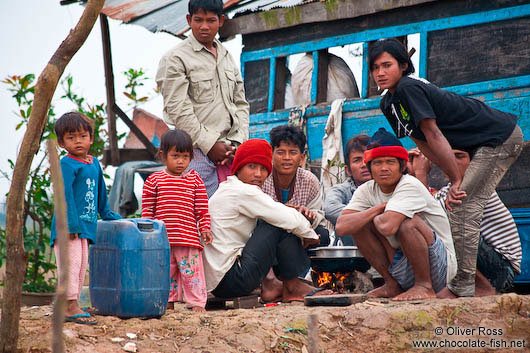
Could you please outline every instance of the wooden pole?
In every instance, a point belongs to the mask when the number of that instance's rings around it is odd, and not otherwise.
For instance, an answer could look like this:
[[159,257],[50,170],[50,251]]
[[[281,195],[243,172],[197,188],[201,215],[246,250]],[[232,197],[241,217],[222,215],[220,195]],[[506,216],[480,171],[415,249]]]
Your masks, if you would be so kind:
[[40,141],[47,119],[47,115],[55,89],[67,65],[83,44],[90,33],[104,4],[104,0],[88,0],[82,16],[76,26],[58,48],[40,75],[34,88],[35,94],[31,112],[28,123],[16,161],[6,205],[6,279],[3,293],[2,310],[0,325],[0,353],[16,352],[19,332],[21,289],[26,269],[26,262],[27,256],[24,248],[23,231],[23,216],[25,190],[32,161],[40,146]]
[[114,166],[119,166],[120,164],[119,152],[117,142],[116,118],[114,109],[115,103],[115,94],[113,70],[111,49],[110,34],[107,16],[103,14],[100,14],[100,20],[103,54],[105,78],[107,102],[108,133],[110,152],[110,163]]
[[308,316],[307,323],[308,331],[307,338],[308,342],[307,343],[308,353],[320,353],[319,331],[318,326],[318,318],[316,314],[312,313]]
[[69,260],[67,252],[69,231],[68,232],[66,203],[64,191],[64,186],[61,168],[57,151],[57,146],[54,140],[48,139],[48,156],[50,163],[51,176],[53,188],[55,210],[56,238],[55,246],[58,246],[61,263],[61,268],[59,268],[59,282],[57,287],[53,311],[52,326],[52,352],[57,353],[63,353],[65,349],[63,338],[63,330],[67,297],[67,291]]

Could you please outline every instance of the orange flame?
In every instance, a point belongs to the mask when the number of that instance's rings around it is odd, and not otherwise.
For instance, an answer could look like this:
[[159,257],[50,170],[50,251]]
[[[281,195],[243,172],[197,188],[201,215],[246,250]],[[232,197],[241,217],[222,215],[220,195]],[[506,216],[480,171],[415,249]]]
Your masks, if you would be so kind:
[[313,271],[316,275],[316,280],[318,284],[318,287],[326,287],[340,293],[344,292],[344,281],[347,277],[352,275],[352,273],[339,273],[319,272]]
[[320,272],[322,273],[318,273],[318,279],[317,279],[319,288],[320,287],[322,287],[328,284],[332,284],[332,280],[333,278],[331,274],[327,272]]

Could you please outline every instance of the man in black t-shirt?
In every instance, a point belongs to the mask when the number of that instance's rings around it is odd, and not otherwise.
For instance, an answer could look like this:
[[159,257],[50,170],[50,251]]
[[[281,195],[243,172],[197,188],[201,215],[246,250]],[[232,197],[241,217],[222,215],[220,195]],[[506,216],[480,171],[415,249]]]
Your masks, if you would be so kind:
[[[490,108],[480,101],[442,90],[425,80],[408,76],[415,70],[404,46],[394,38],[377,41],[370,51],[369,57],[370,69],[375,82],[383,89],[388,90],[381,102],[381,109],[398,137],[409,136],[429,159],[439,166],[448,177],[452,185],[448,192],[446,202],[458,263],[458,271],[456,276],[438,296],[444,298],[459,296],[474,296],[476,263],[479,234],[479,227],[485,205],[506,171],[517,158],[521,151],[523,141],[521,129],[516,125],[516,116]],[[467,171],[462,175],[458,167],[452,149],[454,148],[469,152],[473,159]]]

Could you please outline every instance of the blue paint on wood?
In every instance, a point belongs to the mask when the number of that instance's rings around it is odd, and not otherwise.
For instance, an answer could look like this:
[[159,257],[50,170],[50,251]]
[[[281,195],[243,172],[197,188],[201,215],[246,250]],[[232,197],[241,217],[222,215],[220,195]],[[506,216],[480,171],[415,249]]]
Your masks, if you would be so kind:
[[402,36],[415,33],[427,32],[479,24],[523,17],[530,15],[530,4],[527,4],[495,10],[480,12],[464,15],[400,25],[368,30],[355,33],[324,38],[324,39],[298,43],[253,51],[242,52],[241,57],[241,62],[255,61],[272,57],[285,56],[332,47],[364,42],[386,38]]
[[274,92],[275,88],[276,66],[276,59],[277,58],[274,57],[270,58],[269,79],[268,100],[267,111],[270,112],[273,110],[274,106]]
[[[461,95],[474,96],[481,95],[477,98],[488,96],[488,100],[501,99],[513,97],[528,96],[530,89],[530,75],[516,77],[473,83],[464,85],[447,87],[444,89]],[[357,111],[362,111],[379,108],[380,97],[372,97],[367,99],[356,99],[346,100],[343,106],[343,113]],[[287,121],[289,114],[289,109],[272,112],[252,114],[250,117],[250,124],[263,124],[278,121]],[[306,109],[306,116],[328,115],[330,111],[330,106],[311,106]]]
[[369,46],[367,42],[364,42],[362,45],[363,54],[362,71],[362,81],[361,98],[366,98],[368,97],[368,93],[369,71],[369,55],[368,50],[369,52]]
[[464,85],[452,86],[444,88],[448,90],[457,94],[464,95],[471,95],[501,90],[506,90],[526,87],[530,87],[530,75],[526,75],[522,76],[519,76],[487,81],[473,83]]
[[426,78],[427,73],[428,45],[428,40],[427,36],[428,36],[427,32],[424,31],[420,33],[420,41],[419,46],[420,44],[419,53],[420,57],[419,58],[419,71],[418,73],[421,78]]
[[319,61],[318,56],[318,51],[313,51],[312,55],[313,61],[313,66],[311,82],[311,102],[313,105],[316,104],[318,91],[318,65]]
[[[472,92],[469,96],[482,101],[494,108],[514,114],[518,117],[518,123],[523,131],[525,140],[530,140],[530,83],[526,87],[507,89],[509,83],[514,81],[508,79],[494,81],[449,88],[453,91]],[[380,97],[361,100],[350,100],[345,102],[343,108],[343,124],[342,129],[343,143],[353,136],[361,133],[372,134],[380,127],[384,127],[390,131],[390,126],[379,108]],[[322,155],[322,142],[325,127],[330,108],[329,106],[320,106],[318,107],[310,107],[305,111],[308,118],[308,141],[309,151],[312,159],[319,159]],[[288,122],[288,110],[283,111],[251,115],[250,136],[268,139],[268,134],[271,128]],[[401,140],[405,148],[410,148],[415,145],[408,137]],[[492,87],[502,87],[502,89],[483,93],[482,92]],[[515,80],[521,84],[521,80]]]
[[[317,95],[318,59],[318,50],[348,44],[363,42],[363,60],[361,97],[366,99],[348,99],[343,106],[343,125],[342,132],[344,143],[349,138],[360,133],[372,134],[380,127],[392,129],[379,109],[380,97],[368,98],[368,41],[384,38],[400,36],[420,32],[420,48],[419,77],[425,77],[427,73],[428,43],[428,32],[522,17],[530,15],[530,4],[458,16],[370,30],[312,41],[242,53],[241,57],[242,69],[245,62],[290,55],[309,51],[313,52],[313,68],[311,95],[311,101],[315,105]],[[479,99],[497,109],[509,112],[519,117],[519,122],[526,140],[530,139],[530,75],[513,77],[448,87],[446,89],[455,93]],[[273,111],[274,81],[272,76],[269,81],[268,113],[254,114],[250,116],[250,136],[268,139],[269,129],[288,122],[289,110]],[[317,106],[313,105],[306,108],[308,120],[308,142],[311,159],[321,158],[325,124],[330,111],[330,106]],[[415,145],[407,138],[401,141],[407,149]],[[275,74],[275,66],[271,60],[271,76]]]

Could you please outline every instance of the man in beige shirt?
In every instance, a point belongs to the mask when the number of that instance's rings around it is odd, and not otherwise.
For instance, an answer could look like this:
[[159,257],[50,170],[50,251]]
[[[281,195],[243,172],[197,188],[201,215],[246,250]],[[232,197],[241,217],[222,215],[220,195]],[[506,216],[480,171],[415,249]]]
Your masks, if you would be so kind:
[[[331,294],[331,291],[313,287],[297,277],[309,267],[309,259],[303,246],[318,243],[319,239],[308,220],[298,211],[273,200],[260,189],[272,168],[272,150],[267,141],[260,139],[250,139],[241,145],[235,155],[232,166],[233,175],[220,185],[218,190],[209,201],[209,207],[213,239],[212,243],[205,246],[203,255],[205,276],[208,291],[219,297],[234,297],[248,295],[261,285],[261,301],[282,301],[286,302],[303,300],[304,296]],[[265,278],[272,266],[277,277]]]
[[238,68],[229,52],[215,37],[225,18],[222,12],[222,0],[190,0],[188,7],[187,21],[192,30],[192,34],[162,57],[156,77],[157,85],[164,98],[164,120],[169,124],[190,134],[195,147],[194,158],[189,167],[197,171],[203,179],[209,197],[216,191],[219,182],[225,180],[229,172],[235,149],[248,138],[249,106],[245,98],[243,81]]

